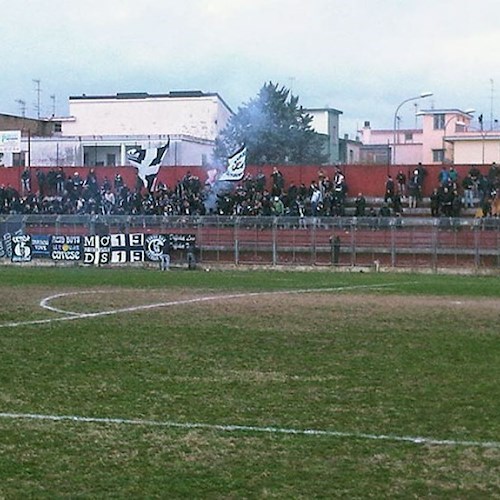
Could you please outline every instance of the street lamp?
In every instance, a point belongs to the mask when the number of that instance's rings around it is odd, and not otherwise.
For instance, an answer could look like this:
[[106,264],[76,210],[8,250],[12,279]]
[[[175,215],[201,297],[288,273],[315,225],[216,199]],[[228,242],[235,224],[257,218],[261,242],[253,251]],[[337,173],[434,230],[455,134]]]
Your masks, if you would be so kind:
[[431,92],[424,92],[419,95],[414,97],[408,98],[401,102],[396,109],[394,116],[393,131],[394,135],[393,140],[393,164],[396,164],[396,149],[397,127],[397,119],[398,113],[401,107],[408,102],[415,100],[432,96],[434,94]]
[[[465,122],[459,119],[457,114],[452,114],[454,115],[450,116],[444,125],[443,131],[442,142],[442,150],[443,152],[442,163],[446,163],[446,148],[445,144],[446,132],[447,127],[452,120],[456,119],[455,126],[465,126],[466,124]],[[469,108],[462,113],[469,116],[475,113],[475,109]]]

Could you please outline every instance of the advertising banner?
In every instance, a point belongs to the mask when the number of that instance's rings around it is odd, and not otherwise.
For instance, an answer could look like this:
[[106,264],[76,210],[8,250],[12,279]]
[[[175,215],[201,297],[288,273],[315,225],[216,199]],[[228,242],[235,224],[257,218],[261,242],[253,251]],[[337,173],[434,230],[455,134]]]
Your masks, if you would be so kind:
[[195,246],[196,236],[192,234],[173,233],[169,234],[145,234],[139,233],[127,234],[121,233],[106,235],[93,235],[89,236],[71,235],[29,235],[4,233],[0,239],[0,257],[8,257],[14,262],[28,262],[35,258],[39,259],[48,258],[54,261],[69,262],[81,261],[86,264],[97,265],[137,263],[146,261],[157,262],[161,260],[164,245],[167,244],[170,251],[188,250]]
[[11,258],[12,262],[30,262],[32,258],[31,241],[31,235],[12,235],[12,256]]
[[170,240],[171,248],[175,250],[184,250],[190,247],[195,245],[196,240],[196,236],[193,234],[170,234],[169,236]]
[[145,235],[140,233],[134,234],[114,234],[110,235],[110,248],[111,256],[110,263],[144,262],[145,258],[144,243]]
[[147,260],[155,262],[159,262],[165,243],[169,237],[169,235],[158,234],[160,235],[147,235],[145,239],[145,252]]
[[50,258],[50,235],[31,235],[32,257],[34,258]]
[[61,261],[78,261],[82,259],[82,249],[81,236],[72,236],[58,235],[50,237],[50,256],[52,260]]
[[20,129],[15,131],[0,131],[0,153],[21,153],[21,133]]
[[83,236],[83,260],[85,264],[91,264],[99,266],[100,265],[109,264],[111,260],[111,235],[92,235],[92,236]]

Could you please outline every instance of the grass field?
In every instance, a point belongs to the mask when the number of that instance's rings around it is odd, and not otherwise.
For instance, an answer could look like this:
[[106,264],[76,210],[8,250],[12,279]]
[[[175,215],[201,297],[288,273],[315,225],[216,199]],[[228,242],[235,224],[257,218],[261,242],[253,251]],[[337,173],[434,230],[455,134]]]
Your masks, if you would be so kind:
[[357,273],[253,271],[159,271],[142,269],[36,268],[0,266],[0,355],[0,498],[420,498],[500,498],[500,285],[498,277]]

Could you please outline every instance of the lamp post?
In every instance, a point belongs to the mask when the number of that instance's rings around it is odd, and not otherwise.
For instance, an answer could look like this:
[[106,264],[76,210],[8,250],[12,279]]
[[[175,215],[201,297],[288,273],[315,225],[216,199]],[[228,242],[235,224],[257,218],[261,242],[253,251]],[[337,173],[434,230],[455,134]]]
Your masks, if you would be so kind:
[[[459,119],[457,114],[455,114],[448,118],[443,128],[442,147],[443,154],[442,163],[446,163],[446,149],[445,142],[446,134],[446,130],[451,121],[456,120],[455,124],[455,128],[457,125],[461,126],[465,126],[466,124],[465,122]],[[469,115],[469,118],[475,111],[475,109],[470,108],[462,112],[466,115]]]
[[401,107],[408,102],[415,100],[432,96],[434,94],[431,92],[424,92],[417,96],[408,98],[404,100],[400,103],[396,109],[394,116],[393,131],[394,136],[393,137],[393,164],[396,164],[396,153],[397,131],[397,119],[398,113]]

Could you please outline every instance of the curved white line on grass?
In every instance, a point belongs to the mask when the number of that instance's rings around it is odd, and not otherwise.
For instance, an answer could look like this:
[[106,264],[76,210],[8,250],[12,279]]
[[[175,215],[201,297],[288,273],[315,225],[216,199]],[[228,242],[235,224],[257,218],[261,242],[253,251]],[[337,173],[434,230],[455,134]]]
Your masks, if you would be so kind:
[[37,320],[33,320],[0,324],[0,328],[47,324],[54,322],[70,321],[80,319],[92,318],[159,308],[164,307],[220,300],[227,300],[239,298],[256,297],[270,295],[285,295],[305,293],[332,292],[359,289],[374,289],[391,287],[397,285],[415,283],[413,282],[405,283],[390,283],[375,285],[355,285],[339,287],[302,289],[294,290],[287,290],[264,292],[255,292],[208,296],[157,303],[135,306],[91,313],[78,313],[55,308],[49,306],[49,302],[57,298],[87,293],[103,293],[96,291],[70,292],[57,294],[45,298],[39,303],[40,307],[59,313],[68,315],[63,317]]
[[294,435],[317,436],[358,439],[363,440],[390,441],[423,445],[475,447],[500,449],[500,441],[485,441],[441,439],[413,436],[404,436],[337,431],[330,430],[300,429],[272,427],[265,427],[242,425],[231,425],[196,423],[183,423],[168,421],[161,421],[138,419],[106,418],[63,415],[52,415],[11,413],[0,413],[0,418],[9,419],[21,419],[60,422],[65,421],[80,423],[92,423],[108,425],[127,425],[148,426],[184,429],[201,429],[214,431],[235,432],[245,432],[279,434]]
[[68,311],[50,306],[48,303],[55,299],[60,298],[78,295],[89,294],[104,293],[99,291],[79,291],[77,292],[69,292],[57,294],[47,297],[41,300],[39,304],[42,308],[52,311],[57,313],[70,315],[75,316],[81,316],[82,313],[72,312],[74,311]]

